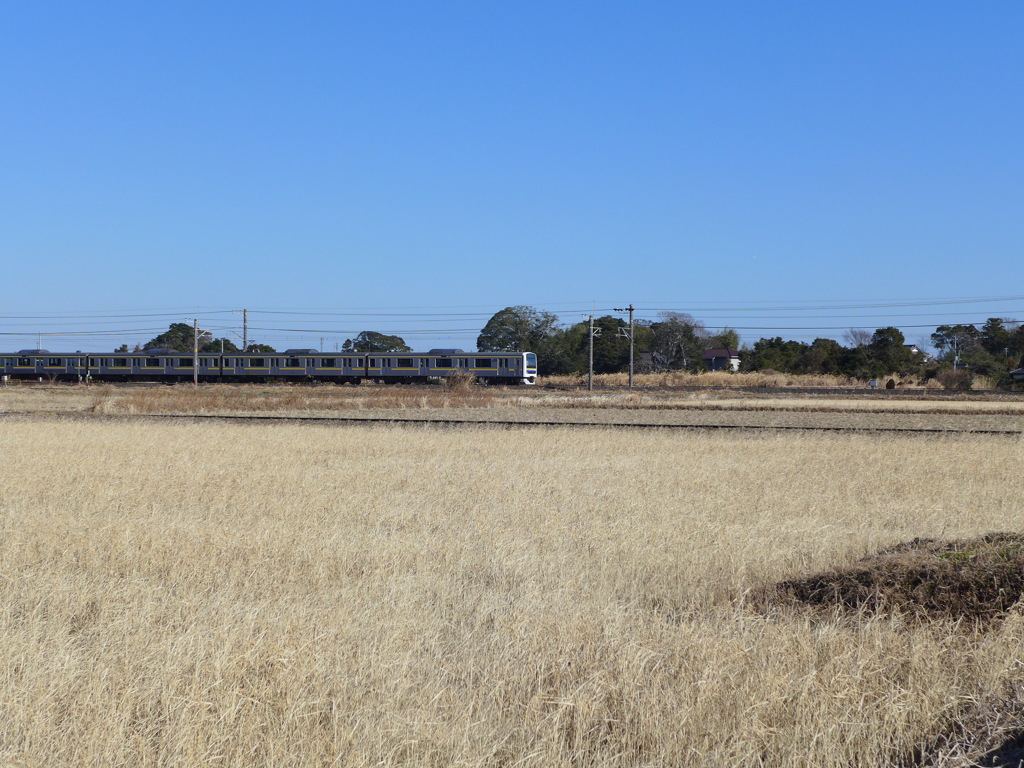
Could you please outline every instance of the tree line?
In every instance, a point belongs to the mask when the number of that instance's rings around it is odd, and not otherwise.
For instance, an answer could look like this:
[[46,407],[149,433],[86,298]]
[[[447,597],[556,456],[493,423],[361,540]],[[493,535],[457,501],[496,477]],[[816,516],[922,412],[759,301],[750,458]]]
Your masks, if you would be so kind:
[[[655,321],[639,320],[634,325],[634,364],[640,364],[642,352],[649,352],[653,365],[661,369],[700,372],[708,367],[702,355],[713,348],[739,351],[741,371],[774,371],[790,374],[829,374],[866,380],[897,375],[924,379],[944,377],[948,386],[969,386],[972,374],[987,375],[1003,386],[1013,383],[1008,372],[1020,367],[1024,350],[1024,325],[1014,319],[990,318],[982,325],[940,325],[930,337],[938,354],[934,357],[907,341],[900,329],[889,326],[870,331],[852,328],[844,335],[845,344],[830,338],[818,338],[809,343],[777,337],[763,338],[741,348],[736,330],[727,328],[711,333],[703,323],[686,313],[664,312]],[[525,305],[502,309],[489,320],[476,341],[480,351],[535,350],[541,374],[585,373],[589,365],[588,322],[562,325],[556,316]],[[595,317],[594,370],[598,373],[622,372],[629,368],[628,324],[619,316]]]
[[[1010,384],[1009,372],[1020,366],[1024,350],[1024,325],[1014,319],[990,318],[980,327],[971,324],[939,325],[930,339],[938,354],[934,357],[907,343],[903,333],[895,326],[868,331],[853,328],[844,335],[844,344],[829,338],[818,338],[809,343],[780,337],[763,338],[741,348],[738,333],[730,327],[711,333],[702,322],[683,312],[663,312],[656,321],[639,320],[634,323],[634,365],[643,362],[658,369],[697,372],[707,369],[703,354],[712,348],[739,351],[741,371],[774,371],[790,374],[829,374],[865,379],[897,375],[929,379],[959,371],[959,383],[969,382],[970,374],[987,375],[1002,384]],[[503,308],[489,319],[476,339],[478,352],[534,351],[537,355],[540,375],[583,374],[589,369],[589,320],[564,325],[555,314],[524,305]],[[607,315],[594,318],[594,372],[611,373],[629,370],[629,325],[622,317]],[[368,330],[344,341],[342,353],[413,352],[400,336]],[[194,344],[194,328],[186,323],[173,323],[168,330],[134,350],[171,349],[189,354]],[[215,338],[211,332],[200,330],[199,349],[200,353],[243,352],[228,338]],[[244,352],[277,353],[270,345],[251,343]],[[127,344],[116,351],[128,352]]]

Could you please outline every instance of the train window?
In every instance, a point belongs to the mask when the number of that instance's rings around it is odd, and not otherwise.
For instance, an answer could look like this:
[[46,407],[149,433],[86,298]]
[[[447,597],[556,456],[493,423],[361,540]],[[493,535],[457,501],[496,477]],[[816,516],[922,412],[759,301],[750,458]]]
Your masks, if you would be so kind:
[[114,358],[112,362],[114,367],[128,367],[128,362],[126,358]]
[[379,363],[378,359],[374,358],[370,358],[369,361],[369,366],[373,368],[379,367]]
[[224,363],[223,361],[224,366],[230,368],[230,367],[234,367],[234,363],[233,359],[224,359]]
[[436,360],[435,368],[451,368],[453,367],[451,359],[440,358]]
[[288,358],[285,363],[285,367],[292,368],[297,368],[302,367],[299,358]]
[[480,368],[488,368],[495,367],[492,359],[478,358],[475,362],[475,367]]
[[23,357],[18,359],[18,366],[25,367],[31,367],[33,364],[32,359],[27,357]]
[[185,368],[189,368],[193,367],[193,358],[178,358],[178,367]]
[[52,358],[52,357],[48,359],[47,365],[51,367],[62,366],[62,358]]
[[262,358],[252,358],[249,362],[251,367],[257,368],[266,367],[266,360]]
[[163,367],[163,364],[160,358],[154,358],[146,358],[143,365],[146,367]]
[[335,360],[331,358],[322,358],[320,361],[320,367],[328,368],[332,368],[336,367],[335,364]]

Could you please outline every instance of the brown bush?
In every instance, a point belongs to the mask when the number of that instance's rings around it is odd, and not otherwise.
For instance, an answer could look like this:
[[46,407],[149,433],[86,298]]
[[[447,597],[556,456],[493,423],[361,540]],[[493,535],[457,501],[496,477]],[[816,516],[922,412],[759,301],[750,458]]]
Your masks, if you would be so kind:
[[768,602],[794,602],[810,606],[861,613],[903,614],[921,618],[962,619],[972,622],[986,622],[1001,616],[1019,601],[1024,590],[1024,534],[994,533],[973,539],[950,541],[917,539],[861,560],[850,567],[780,583],[767,592]]
[[962,370],[947,369],[938,374],[937,379],[944,388],[948,390],[970,390],[972,383],[972,377],[969,371],[961,369]]

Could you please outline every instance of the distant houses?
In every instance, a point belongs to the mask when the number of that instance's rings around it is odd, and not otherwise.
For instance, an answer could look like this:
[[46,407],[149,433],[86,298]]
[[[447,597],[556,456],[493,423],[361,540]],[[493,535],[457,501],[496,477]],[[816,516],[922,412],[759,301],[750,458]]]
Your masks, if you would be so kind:
[[[740,362],[739,351],[730,349],[710,349],[702,355],[702,360],[707,370],[712,371],[724,370],[735,372],[739,370]],[[640,372],[663,372],[671,369],[669,358],[657,352],[647,351],[640,351]]]
[[738,350],[726,349],[712,349],[705,352],[702,356],[702,358],[709,371],[727,370],[733,372],[738,371],[740,366],[740,358]]
[[909,343],[911,344],[904,344],[904,347],[913,355],[920,356],[920,359],[926,362],[933,362],[934,357],[916,344]]

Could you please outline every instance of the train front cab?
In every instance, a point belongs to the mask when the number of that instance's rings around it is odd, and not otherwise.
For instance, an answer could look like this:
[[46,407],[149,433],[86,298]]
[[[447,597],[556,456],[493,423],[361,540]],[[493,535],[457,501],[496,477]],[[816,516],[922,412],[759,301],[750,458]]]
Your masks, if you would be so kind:
[[532,385],[536,384],[537,376],[537,358],[535,353],[527,352],[523,354],[523,371],[524,369],[523,383]]

